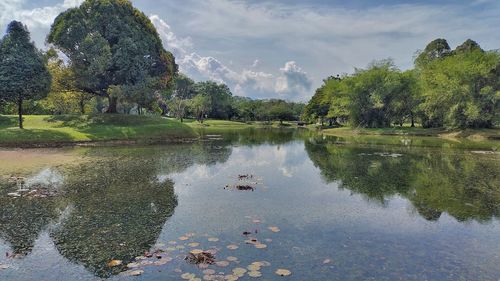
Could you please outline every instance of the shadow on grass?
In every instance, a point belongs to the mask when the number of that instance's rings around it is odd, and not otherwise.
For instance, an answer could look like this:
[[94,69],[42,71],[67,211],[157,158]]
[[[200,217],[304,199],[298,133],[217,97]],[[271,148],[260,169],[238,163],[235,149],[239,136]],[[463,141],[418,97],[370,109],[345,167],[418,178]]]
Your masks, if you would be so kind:
[[5,145],[9,146],[14,145],[35,144],[39,144],[59,142],[66,142],[74,140],[69,134],[62,132],[53,130],[35,129],[15,129],[13,128],[11,129],[0,130],[0,145]]
[[13,127],[18,126],[18,118],[14,116],[4,116],[0,115],[0,127]]

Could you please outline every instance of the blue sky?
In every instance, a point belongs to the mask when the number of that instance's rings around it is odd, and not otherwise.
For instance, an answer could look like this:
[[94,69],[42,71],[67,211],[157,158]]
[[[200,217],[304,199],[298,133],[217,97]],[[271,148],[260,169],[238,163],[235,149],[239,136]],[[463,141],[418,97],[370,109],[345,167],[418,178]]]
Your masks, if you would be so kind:
[[[235,94],[259,98],[281,98],[304,101],[309,99],[324,78],[332,74],[351,73],[355,67],[364,67],[375,59],[392,58],[401,69],[411,68],[414,53],[435,38],[446,38],[453,48],[469,38],[476,40],[486,49],[500,49],[500,1],[492,0],[399,1],[395,0],[352,0],[348,1],[328,0],[301,1],[297,0],[203,0],[134,0],[133,4],[148,15],[157,28],[166,48],[173,52],[182,71],[196,80],[212,80],[227,83]],[[82,0],[0,0],[0,29],[4,30],[8,22],[15,19],[27,24],[37,45],[44,49],[44,39],[53,20],[58,13],[79,4]]]

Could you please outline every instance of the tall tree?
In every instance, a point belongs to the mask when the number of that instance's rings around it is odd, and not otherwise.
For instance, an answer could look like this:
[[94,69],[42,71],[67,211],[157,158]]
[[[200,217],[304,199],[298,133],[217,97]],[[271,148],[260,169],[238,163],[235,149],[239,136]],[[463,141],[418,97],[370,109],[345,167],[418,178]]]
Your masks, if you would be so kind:
[[[77,87],[83,91],[107,98],[109,102],[107,113],[117,113],[118,96],[114,95],[108,91],[111,86],[123,87],[121,93],[137,94],[136,90],[153,85],[160,90],[167,88],[177,69],[173,55],[165,50],[155,28],[149,19],[141,12],[133,7],[129,0],[85,0],[80,7],[70,9],[60,14],[56,19],[47,38],[48,42],[53,44],[63,52],[69,58],[76,77]],[[139,103],[150,100],[151,92],[142,91],[150,97],[142,98],[136,97]],[[150,82],[153,78],[157,82]]]
[[13,21],[8,26],[6,34],[0,43],[0,94],[4,100],[16,103],[18,107],[19,123],[19,128],[23,129],[23,101],[27,99],[42,98],[47,95],[50,90],[51,81],[51,77],[46,64],[46,59],[41,51],[38,50],[31,41],[29,32],[26,27],[21,22]]

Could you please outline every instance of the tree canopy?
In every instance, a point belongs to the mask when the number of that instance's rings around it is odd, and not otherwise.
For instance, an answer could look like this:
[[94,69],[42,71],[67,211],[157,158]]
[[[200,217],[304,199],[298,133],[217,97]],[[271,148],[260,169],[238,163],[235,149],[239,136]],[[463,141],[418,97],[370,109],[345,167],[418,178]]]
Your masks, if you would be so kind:
[[305,108],[303,118],[312,121],[327,119],[330,124],[348,124],[352,126],[371,127],[388,127],[409,122],[414,126],[418,120],[423,127],[471,128],[489,128],[498,124],[500,116],[499,108],[500,98],[500,54],[495,51],[483,51],[477,42],[469,39],[452,51],[445,39],[437,39],[429,43],[426,47],[415,59],[415,69],[404,71],[399,70],[390,59],[372,63],[365,69],[358,69],[352,74],[337,78],[332,76],[325,80]]
[[0,43],[0,99],[18,104],[19,123],[19,127],[23,129],[23,121],[22,117],[23,111],[23,101],[27,99],[42,98],[47,95],[50,89],[51,81],[51,76],[46,66],[46,60],[42,52],[37,49],[31,41],[28,29],[20,22],[16,21],[12,21],[8,26],[6,33]]
[[[165,50],[155,28],[149,19],[141,12],[133,7],[129,0],[87,0],[78,7],[70,9],[60,14],[55,20],[46,41],[53,44],[65,54],[69,59],[76,78],[76,86],[81,90],[98,96],[107,97],[109,101],[108,112],[113,113],[117,111],[117,100],[122,97],[136,102],[142,106],[149,106],[152,102],[155,91],[166,90],[177,69],[173,55]],[[122,88],[114,94],[109,91],[111,86]],[[122,94],[117,97],[116,93]]]

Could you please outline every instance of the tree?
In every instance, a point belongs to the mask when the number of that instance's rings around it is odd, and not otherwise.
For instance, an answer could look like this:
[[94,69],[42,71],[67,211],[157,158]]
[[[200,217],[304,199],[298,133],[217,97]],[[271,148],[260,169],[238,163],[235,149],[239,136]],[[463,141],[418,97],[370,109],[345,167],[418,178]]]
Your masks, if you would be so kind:
[[178,97],[173,97],[169,102],[170,107],[171,111],[176,118],[183,122],[183,118],[185,117],[188,103],[187,100],[182,99]]
[[[122,93],[131,93],[139,104],[150,100],[151,92],[144,92],[148,97],[137,97],[137,90],[145,86],[154,85],[157,90],[163,90],[167,88],[177,70],[174,58],[171,53],[164,50],[161,40],[155,28],[149,19],[141,12],[133,7],[129,0],[86,0],[77,8],[70,9],[60,14],[56,19],[47,38],[47,42],[53,44],[63,52],[70,60],[71,66],[75,74],[78,89],[99,96],[107,98],[109,102],[107,113],[117,113],[118,96],[114,95],[108,91],[111,86],[123,87]],[[152,79],[157,81],[151,83]]]
[[197,93],[195,87],[195,82],[190,78],[185,75],[180,73],[174,78],[174,87],[173,96],[177,97],[184,100],[193,98]]
[[210,98],[210,102],[211,108],[207,113],[211,118],[224,119],[228,119],[233,116],[232,99],[232,94],[228,86],[224,84],[218,84],[212,81],[206,81],[202,82],[196,83],[195,87],[197,94],[202,94]]
[[494,73],[500,63],[500,55],[496,52],[485,52],[479,47],[462,47],[466,45],[474,45],[466,42],[457,51],[443,59],[431,62],[420,69],[420,82],[422,86],[423,101],[421,105],[423,113],[423,122],[425,127],[446,127],[451,128],[492,127],[500,115],[498,108],[500,102],[498,85],[495,81],[499,78]]
[[195,115],[197,120],[202,123],[207,113],[211,109],[212,105],[210,97],[204,94],[197,94],[190,102],[190,107],[193,112]]
[[75,76],[73,70],[60,59],[54,49],[49,49],[46,55],[49,59],[48,68],[52,78],[51,90],[48,96],[41,101],[43,108],[53,114],[69,114],[76,113],[85,114],[86,109],[88,102],[93,99],[93,95],[79,90],[76,86]]
[[421,67],[428,63],[437,59],[441,59],[451,54],[451,49],[448,43],[445,39],[440,38],[432,41],[425,47],[424,51],[420,52],[415,60],[415,64],[417,67]]
[[27,99],[42,98],[48,94],[51,84],[51,77],[46,65],[46,61],[41,51],[38,50],[30,40],[30,34],[26,27],[21,22],[13,21],[8,26],[6,34],[0,43],[0,93],[4,100],[16,103],[18,107],[19,123],[19,128],[23,129],[23,101]]

